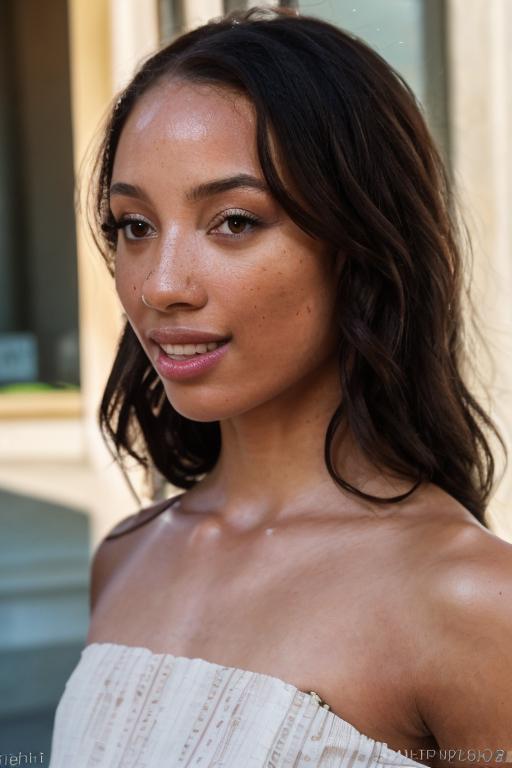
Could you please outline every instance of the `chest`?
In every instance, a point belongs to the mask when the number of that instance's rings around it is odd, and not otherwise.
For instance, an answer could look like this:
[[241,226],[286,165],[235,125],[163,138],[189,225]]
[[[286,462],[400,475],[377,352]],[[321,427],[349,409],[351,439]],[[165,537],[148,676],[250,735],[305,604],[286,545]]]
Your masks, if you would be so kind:
[[335,545],[325,533],[307,538],[264,533],[264,538],[219,542],[216,531],[205,528],[200,533],[184,530],[169,537],[163,528],[140,539],[138,547],[133,547],[102,593],[91,623],[89,641],[108,641],[147,647],[154,651],[195,658],[273,675],[307,692],[314,689],[339,716],[355,725],[360,731],[397,748],[429,746],[413,723],[410,678],[412,655],[407,632],[406,590],[397,589],[398,582],[407,583],[396,564],[391,569],[384,552],[369,541],[366,547],[351,545],[351,536]]

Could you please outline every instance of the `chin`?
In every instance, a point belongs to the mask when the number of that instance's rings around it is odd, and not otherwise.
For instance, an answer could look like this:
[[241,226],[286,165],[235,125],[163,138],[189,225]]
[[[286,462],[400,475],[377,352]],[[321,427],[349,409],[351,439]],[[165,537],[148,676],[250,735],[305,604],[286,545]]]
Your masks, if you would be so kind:
[[201,396],[196,389],[187,391],[184,390],[178,393],[175,391],[169,392],[168,385],[164,384],[164,389],[168,400],[173,409],[183,417],[192,421],[201,422],[213,422],[223,420],[237,415],[236,409],[226,401],[228,399],[217,393],[206,393]]

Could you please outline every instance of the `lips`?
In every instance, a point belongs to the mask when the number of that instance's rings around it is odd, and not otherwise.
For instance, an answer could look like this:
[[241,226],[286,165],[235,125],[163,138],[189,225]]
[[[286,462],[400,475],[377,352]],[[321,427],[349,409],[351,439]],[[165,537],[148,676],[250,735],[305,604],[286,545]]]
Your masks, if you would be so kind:
[[230,348],[230,343],[225,343],[213,350],[181,359],[175,359],[169,356],[160,348],[160,352],[155,361],[158,372],[164,378],[177,381],[192,379],[208,372],[224,358]]

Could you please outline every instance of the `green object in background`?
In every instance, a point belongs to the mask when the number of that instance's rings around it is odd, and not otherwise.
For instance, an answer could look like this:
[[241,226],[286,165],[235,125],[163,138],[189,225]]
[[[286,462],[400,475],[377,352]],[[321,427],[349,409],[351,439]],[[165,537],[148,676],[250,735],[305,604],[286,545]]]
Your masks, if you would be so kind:
[[45,391],[79,391],[80,388],[77,385],[65,383],[58,383],[54,385],[44,382],[39,382],[22,382],[6,385],[0,385],[0,394],[9,393],[29,393]]

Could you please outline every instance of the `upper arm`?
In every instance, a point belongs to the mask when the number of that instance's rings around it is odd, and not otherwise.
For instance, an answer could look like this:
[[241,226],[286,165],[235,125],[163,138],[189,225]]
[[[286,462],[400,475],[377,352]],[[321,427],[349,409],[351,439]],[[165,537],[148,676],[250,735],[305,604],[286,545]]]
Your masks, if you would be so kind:
[[[512,761],[512,545],[492,536],[483,538],[477,546],[469,547],[439,574],[434,585],[429,585],[425,593],[423,620],[428,616],[424,636],[428,641],[421,646],[418,655],[421,684],[417,699],[418,709],[441,749],[462,750],[463,754],[452,759],[469,762],[468,750],[488,750],[480,760],[473,758],[473,765],[502,765],[506,760],[507,750]],[[506,751],[500,760],[498,750]]]
[[120,547],[116,546],[116,542],[103,539],[96,549],[92,559],[90,573],[89,606],[91,617],[100,596],[120,562]]
[[104,584],[106,582],[105,573],[107,562],[106,543],[104,539],[96,549],[91,562],[90,575],[89,600],[89,609],[91,616],[93,612]]

